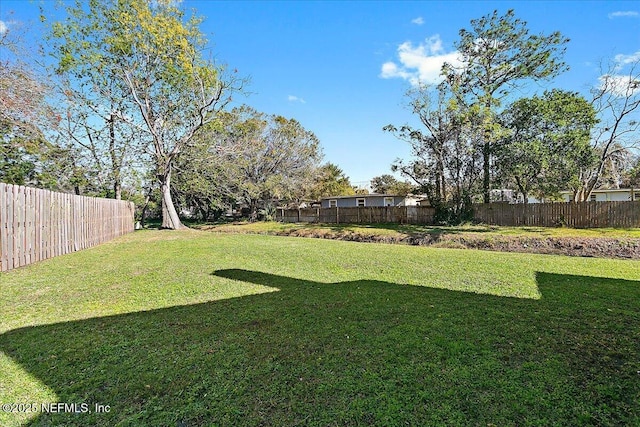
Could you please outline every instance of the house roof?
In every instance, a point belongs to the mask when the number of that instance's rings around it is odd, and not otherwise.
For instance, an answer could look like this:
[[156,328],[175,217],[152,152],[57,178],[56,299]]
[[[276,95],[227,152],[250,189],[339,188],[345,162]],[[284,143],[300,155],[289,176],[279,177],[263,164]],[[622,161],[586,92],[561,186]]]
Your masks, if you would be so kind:
[[371,193],[369,194],[360,194],[345,196],[336,196],[322,197],[321,200],[327,200],[332,199],[330,200],[341,199],[359,198],[376,197],[388,197],[401,198],[405,198],[405,196],[394,195],[390,194],[383,194]]

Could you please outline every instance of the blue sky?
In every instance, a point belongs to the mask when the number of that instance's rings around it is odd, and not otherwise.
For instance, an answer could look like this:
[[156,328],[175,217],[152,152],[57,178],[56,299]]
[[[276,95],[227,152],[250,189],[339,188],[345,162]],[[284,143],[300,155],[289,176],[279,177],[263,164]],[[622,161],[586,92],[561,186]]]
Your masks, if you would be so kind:
[[[404,105],[404,93],[410,86],[410,78],[435,79],[442,60],[453,55],[459,29],[469,27],[469,21],[497,10],[501,12],[513,7],[517,17],[526,21],[532,33],[549,33],[557,30],[570,38],[565,59],[571,69],[551,82],[533,84],[522,90],[522,97],[553,87],[587,93],[589,85],[596,85],[601,74],[598,62],[617,57],[622,60],[640,56],[640,4],[636,1],[512,1],[508,2],[458,1],[443,2],[339,1],[223,1],[185,0],[183,4],[186,9],[194,8],[205,20],[201,28],[210,40],[211,51],[216,59],[252,79],[246,89],[252,93],[242,101],[261,111],[295,118],[320,138],[326,160],[338,164],[355,184],[365,185],[375,176],[390,172],[390,165],[396,157],[408,158],[409,150],[405,143],[382,131],[384,125],[416,122]],[[38,2],[3,0],[0,4],[0,31],[16,22],[38,24]],[[31,34],[37,38],[37,30],[31,29]]]

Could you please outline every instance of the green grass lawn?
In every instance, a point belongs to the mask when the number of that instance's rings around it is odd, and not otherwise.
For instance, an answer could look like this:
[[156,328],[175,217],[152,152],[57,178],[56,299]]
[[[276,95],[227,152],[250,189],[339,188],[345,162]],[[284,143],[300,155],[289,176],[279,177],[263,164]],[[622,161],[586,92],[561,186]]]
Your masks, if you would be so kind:
[[32,413],[0,412],[1,426],[95,426],[417,425],[519,425],[640,425],[640,262],[633,261],[447,249],[238,234],[187,231],[139,231],[94,248],[0,274],[0,404],[58,402],[109,406],[109,413]]

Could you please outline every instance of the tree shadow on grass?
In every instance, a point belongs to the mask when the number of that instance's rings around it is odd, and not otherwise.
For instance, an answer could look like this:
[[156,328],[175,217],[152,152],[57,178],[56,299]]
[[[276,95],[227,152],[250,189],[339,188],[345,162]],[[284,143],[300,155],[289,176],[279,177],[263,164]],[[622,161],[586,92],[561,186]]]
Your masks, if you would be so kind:
[[279,288],[276,292],[199,304],[18,329],[0,335],[0,350],[53,391],[60,402],[110,405],[110,413],[81,413],[41,414],[27,423],[33,426],[87,426],[338,425],[636,425],[640,417],[640,282],[543,273],[536,276],[542,299],[527,300],[373,281],[357,281],[328,284],[245,270],[221,270],[211,273],[218,277]]

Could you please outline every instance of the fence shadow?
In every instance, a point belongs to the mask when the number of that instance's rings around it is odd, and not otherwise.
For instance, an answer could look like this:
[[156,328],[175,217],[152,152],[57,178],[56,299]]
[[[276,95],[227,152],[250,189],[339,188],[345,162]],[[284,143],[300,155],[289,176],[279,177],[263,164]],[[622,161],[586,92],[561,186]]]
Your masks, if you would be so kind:
[[54,392],[60,402],[110,405],[110,413],[82,413],[40,414],[27,423],[31,426],[175,425],[179,426],[332,424],[345,425],[432,425],[450,422],[487,424],[506,419],[516,425],[529,423],[573,425],[596,424],[623,424],[640,416],[640,388],[637,373],[640,356],[640,282],[537,272],[536,281],[543,298],[537,301],[364,280],[329,284],[253,271],[234,269],[213,271],[213,276],[279,288],[278,292],[170,308],[18,329],[0,335],[0,350]]

